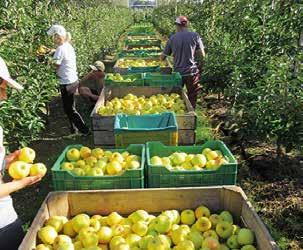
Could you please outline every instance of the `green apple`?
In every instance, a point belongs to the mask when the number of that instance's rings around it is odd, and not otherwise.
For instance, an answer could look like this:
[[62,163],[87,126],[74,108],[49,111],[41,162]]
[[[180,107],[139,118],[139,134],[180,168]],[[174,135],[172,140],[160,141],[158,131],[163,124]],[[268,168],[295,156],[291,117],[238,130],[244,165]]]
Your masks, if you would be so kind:
[[106,168],[107,162],[103,160],[98,160],[94,166],[94,167],[99,168],[104,172],[105,172]]
[[220,222],[223,221],[230,222],[228,223],[233,224],[233,217],[230,212],[226,211],[222,211],[219,216],[219,220]]
[[28,163],[33,163],[34,160],[36,156],[36,154],[34,150],[28,147],[25,147],[21,149],[18,156],[18,160],[21,161]]
[[189,240],[185,240],[181,242],[175,247],[175,250],[195,250],[195,246],[193,242]]
[[201,217],[208,217],[206,218],[210,217],[210,210],[205,206],[202,205],[200,206],[199,207],[195,209],[195,215],[197,219]]
[[233,234],[236,235],[239,233],[240,227],[237,225],[232,225],[233,227]]
[[110,241],[109,245],[111,250],[112,249],[113,249],[118,245],[122,243],[126,243],[125,239],[121,236],[114,236]]
[[44,226],[46,227],[42,227],[38,232],[38,236],[41,241],[45,244],[53,244],[57,236],[57,231],[51,226]]
[[218,240],[214,238],[210,237],[208,237],[204,239],[202,244],[202,248],[214,250],[218,250],[220,246],[220,244]]
[[171,238],[167,235],[161,234],[157,236],[162,240],[160,241],[164,242],[162,243],[166,245],[169,250],[172,244]]
[[252,245],[246,245],[242,247],[241,250],[256,250],[256,248]]
[[239,244],[242,245],[252,245],[254,241],[254,234],[252,230],[245,228],[241,228],[238,233],[237,238]]
[[70,220],[72,221],[73,229],[75,232],[79,233],[80,230],[85,227],[89,227],[90,223],[90,217],[86,214],[79,214],[72,218],[74,219]]
[[168,233],[166,232],[170,231],[172,224],[171,220],[167,216],[163,215],[159,215],[155,220],[154,223],[155,223],[154,227],[157,232],[161,234],[164,233]]
[[183,224],[190,225],[194,224],[195,220],[196,220],[194,211],[189,209],[188,209],[181,211],[181,223]]
[[206,154],[212,151],[210,148],[205,148],[204,150],[203,148],[202,154],[206,156]]
[[98,245],[99,239],[99,238],[96,233],[92,233],[82,237],[81,241],[82,245],[86,248],[94,247]]
[[154,237],[148,241],[147,248],[147,250],[168,250],[167,245],[163,239],[163,238],[158,237],[160,236],[156,236]]
[[85,171],[81,168],[73,168],[75,169],[71,170],[71,173],[77,176],[85,176]]
[[233,235],[228,238],[226,244],[227,242],[228,247],[233,249],[237,248],[241,247],[240,246],[237,240],[237,236],[235,235]]
[[203,237],[205,238],[209,237],[214,238],[219,240],[219,236],[217,235],[216,231],[212,230],[208,230],[203,233]]
[[79,150],[75,148],[72,148],[68,150],[66,154],[66,156],[67,160],[72,162],[77,161],[80,159],[80,152]]
[[99,241],[99,243],[103,244],[107,244],[107,243],[111,242],[112,238],[114,238],[113,236],[113,232],[111,228],[106,226],[102,226],[100,230],[99,230],[97,234]]
[[199,249],[201,246],[204,238],[203,237],[200,232],[196,231],[192,231],[187,235],[187,239],[191,241],[191,243],[192,241],[195,247],[195,249]]
[[209,219],[210,218],[205,217],[201,217],[197,220],[196,224],[196,228],[201,232],[204,232],[210,230],[211,228],[211,223]]
[[216,160],[211,160],[207,161],[207,162],[205,166],[207,170],[215,170],[220,166],[218,165]]
[[68,162],[63,162],[60,166],[61,170],[64,170],[69,171],[74,169],[74,165],[72,163]]
[[192,164],[198,166],[202,168],[206,165],[207,161],[206,157],[202,154],[198,154],[194,155],[194,156],[191,161]]
[[153,239],[153,236],[151,235],[147,235],[143,237],[142,237],[140,241],[139,242],[139,247],[142,249],[147,249],[147,247],[149,240]]
[[126,243],[131,247],[133,247],[138,246],[141,239],[141,237],[139,235],[135,234],[129,234],[125,239]]
[[225,245],[227,244],[220,244],[219,249],[220,250],[230,250],[230,248]]
[[213,230],[214,228],[215,230],[217,223],[218,225],[218,223],[220,219],[219,220],[219,215],[217,214],[211,214],[209,218],[211,222]]
[[42,163],[36,163],[32,165],[30,169],[30,176],[35,176],[40,175],[41,177],[45,176],[45,175],[47,171],[47,167]]
[[151,165],[158,166],[162,166],[163,164],[161,158],[158,156],[154,156],[150,159]]
[[86,164],[84,160],[78,160],[76,163],[76,167],[83,168]]
[[128,218],[133,222],[131,223],[135,223],[142,220],[143,221],[148,221],[149,217],[149,214],[144,210],[138,210],[136,211],[131,214],[130,214]]
[[219,236],[220,237],[224,239],[225,239],[229,238],[232,234],[233,232],[233,228],[232,224],[229,224],[231,223],[224,221],[222,221],[218,223],[216,227],[216,232]]

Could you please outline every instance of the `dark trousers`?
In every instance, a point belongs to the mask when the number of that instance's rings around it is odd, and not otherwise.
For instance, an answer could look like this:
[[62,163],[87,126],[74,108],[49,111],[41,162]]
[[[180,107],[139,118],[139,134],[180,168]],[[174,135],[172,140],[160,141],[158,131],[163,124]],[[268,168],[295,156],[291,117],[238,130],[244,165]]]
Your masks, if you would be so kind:
[[194,75],[182,76],[182,81],[184,86],[185,85],[187,89],[187,94],[189,99],[194,109],[196,106],[197,98],[198,94],[201,90],[201,87],[199,83],[200,81],[200,73],[198,73]]
[[16,221],[12,223],[1,229],[0,230],[0,249],[7,250],[17,250],[23,239],[25,234],[22,228],[22,223],[20,219],[17,219]]
[[71,133],[75,132],[76,127],[80,132],[85,134],[89,132],[88,128],[85,124],[82,118],[75,108],[74,92],[73,90],[71,91],[67,90],[67,86],[65,85],[60,85],[60,89],[62,98],[64,111],[68,117],[71,127]]

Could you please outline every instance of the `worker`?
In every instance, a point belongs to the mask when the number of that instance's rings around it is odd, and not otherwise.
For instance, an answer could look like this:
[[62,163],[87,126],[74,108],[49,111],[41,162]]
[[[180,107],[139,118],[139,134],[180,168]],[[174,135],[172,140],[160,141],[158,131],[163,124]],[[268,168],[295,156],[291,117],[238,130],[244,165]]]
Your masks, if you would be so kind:
[[81,133],[85,135],[89,135],[89,128],[85,124],[81,116],[77,111],[75,105],[74,95],[79,87],[79,83],[77,70],[76,63],[76,56],[75,51],[73,47],[70,42],[71,40],[71,34],[65,30],[64,26],[58,25],[53,25],[47,32],[47,34],[53,37],[53,40],[56,47],[56,50],[53,57],[54,64],[56,68],[56,72],[59,79],[61,96],[62,97],[63,105],[64,110],[69,119],[71,128],[70,129],[72,134],[77,132],[77,129]]
[[176,28],[176,33],[170,37],[167,43],[163,52],[160,57],[161,60],[165,60],[167,57],[172,55],[174,60],[174,71],[179,72],[182,77],[183,86],[185,85],[187,89],[187,93],[190,101],[193,107],[196,107],[197,98],[198,94],[201,89],[200,83],[200,70],[205,53],[204,46],[202,40],[199,35],[195,32],[189,32],[188,27],[189,22],[186,16],[180,16],[175,20]]
[[89,66],[91,70],[87,75],[80,80],[79,87],[79,91],[80,95],[86,98],[93,104],[95,104],[98,99],[101,92],[104,86],[105,68],[104,63],[100,61],[96,61],[94,64]]
[[[38,182],[41,180],[41,176],[26,177],[20,180],[12,181],[4,183],[3,179],[5,171],[9,166],[11,162],[18,158],[20,151],[16,151],[5,158],[5,149],[3,145],[3,132],[0,126],[0,249],[11,250],[17,250],[22,241],[24,236],[24,232],[22,228],[22,222],[18,217],[16,212],[13,206],[12,197],[11,199],[10,194],[21,189]],[[18,90],[22,90],[24,88],[11,78],[8,70],[4,61],[0,56],[0,101],[7,100],[7,85]]]

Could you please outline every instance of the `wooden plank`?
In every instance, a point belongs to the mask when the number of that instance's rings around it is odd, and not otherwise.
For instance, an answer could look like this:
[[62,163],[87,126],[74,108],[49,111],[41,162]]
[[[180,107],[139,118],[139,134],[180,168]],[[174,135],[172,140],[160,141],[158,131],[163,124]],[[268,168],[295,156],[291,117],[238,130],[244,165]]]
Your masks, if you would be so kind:
[[48,199],[47,202],[48,209],[49,213],[50,216],[59,215],[65,216],[69,216],[69,209],[68,194],[65,192],[56,192],[56,195],[52,195],[52,193],[49,194],[51,194]]
[[114,116],[101,116],[96,113],[100,106],[104,106],[105,102],[114,98],[115,97],[122,98],[129,93],[139,96],[143,95],[147,97],[161,93],[166,94],[176,93],[180,94],[185,103],[187,109],[186,114],[182,115],[177,115],[177,121],[179,129],[196,129],[197,123],[197,116],[185,92],[181,89],[177,87],[172,87],[168,88],[162,87],[140,87],[136,86],[122,87],[117,87],[113,86],[103,88],[99,98],[91,114],[93,130],[112,130],[114,123]]
[[36,245],[37,241],[36,243],[37,234],[38,230],[43,226],[45,222],[50,216],[48,210],[47,202],[48,198],[52,195],[49,194],[46,198],[44,202],[42,204],[27,233],[18,249],[21,250],[28,250],[35,249]]
[[196,134],[195,130],[183,130],[179,129],[178,132],[178,145],[191,145],[195,144],[196,140]]
[[100,131],[93,131],[94,145],[97,146],[114,146],[115,144],[115,142],[114,131],[110,131],[102,130]]

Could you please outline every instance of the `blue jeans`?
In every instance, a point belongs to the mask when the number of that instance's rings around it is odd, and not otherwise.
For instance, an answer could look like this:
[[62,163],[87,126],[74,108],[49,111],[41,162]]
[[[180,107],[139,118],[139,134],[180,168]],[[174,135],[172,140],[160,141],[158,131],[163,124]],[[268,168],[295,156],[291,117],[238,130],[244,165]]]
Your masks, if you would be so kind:
[[16,220],[16,221],[0,229],[0,249],[3,250],[17,250],[23,239],[25,235],[25,234],[22,228],[22,221],[19,219]]

